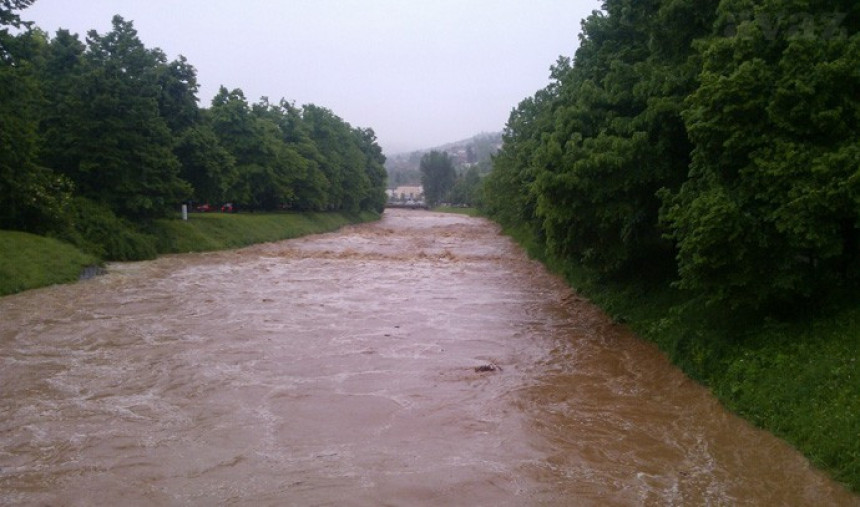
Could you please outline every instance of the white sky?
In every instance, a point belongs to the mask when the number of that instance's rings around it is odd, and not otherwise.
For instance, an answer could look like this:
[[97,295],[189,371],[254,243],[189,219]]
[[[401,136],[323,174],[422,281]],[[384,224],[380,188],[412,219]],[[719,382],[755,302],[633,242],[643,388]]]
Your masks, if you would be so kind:
[[162,48],[171,60],[183,54],[197,70],[202,105],[207,107],[220,85],[242,89],[251,103],[266,95],[273,103],[283,98],[301,105],[311,103],[328,108],[354,126],[373,128],[386,154],[436,146],[484,132],[501,131],[512,108],[548,83],[549,68],[559,55],[572,56],[577,48],[581,20],[602,4],[597,0],[120,0],[38,0],[21,15],[53,35],[61,26],[85,39],[87,30],[109,31],[114,13],[132,21],[145,46]]

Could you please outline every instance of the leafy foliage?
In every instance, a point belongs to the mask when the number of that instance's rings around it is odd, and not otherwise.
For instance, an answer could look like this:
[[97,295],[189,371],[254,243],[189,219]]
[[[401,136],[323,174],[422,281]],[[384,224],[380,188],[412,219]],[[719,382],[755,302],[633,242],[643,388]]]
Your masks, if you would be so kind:
[[448,195],[447,201],[454,204],[473,206],[481,204],[482,198],[482,182],[479,166],[471,166],[457,178]]
[[[264,99],[250,105],[239,88],[228,92],[223,86],[208,110],[198,107],[196,70],[183,56],[170,63],[162,51],[145,47],[131,22],[115,15],[109,33],[88,32],[85,41],[63,29],[52,38],[22,20],[18,12],[33,2],[26,0],[1,0],[0,11],[0,111],[0,191],[4,204],[0,212],[0,227],[56,235],[76,242],[83,248],[112,259],[146,258],[155,254],[142,232],[153,220],[173,214],[182,202],[236,203],[240,209],[381,211],[385,201],[385,159],[372,130],[352,127],[327,109],[312,105],[298,108],[282,100],[277,106]],[[10,35],[6,26],[29,29],[17,36]]]
[[860,226],[858,125],[860,88],[860,7],[850,1],[826,6],[809,1],[610,0],[584,22],[580,48],[572,61],[561,57],[552,69],[550,85],[519,104],[509,118],[502,147],[483,191],[487,212],[509,227],[527,226],[544,242],[552,255],[590,268],[597,277],[658,277],[665,283],[677,278],[677,285],[707,303],[751,310],[770,309],[824,295],[833,288],[860,282]]
[[12,64],[16,60],[15,49],[16,42],[15,38],[10,36],[8,28],[11,27],[20,28],[24,26],[29,26],[29,23],[22,21],[18,12],[32,5],[36,0],[0,0],[0,61],[5,64]]
[[156,258],[157,252],[154,238],[142,231],[127,219],[118,216],[104,204],[78,197],[70,208],[70,218],[74,227],[58,235],[76,245],[82,250],[99,258],[121,261],[136,261]]
[[814,2],[810,0],[605,0],[602,9],[584,21],[580,47],[572,61],[562,57],[552,69],[550,85],[520,103],[508,119],[503,146],[484,185],[484,211],[615,318],[658,344],[689,375],[708,384],[728,406],[793,443],[815,462],[858,490],[858,412],[856,292],[860,279],[860,131],[860,4],[854,1]]
[[87,50],[83,55],[80,85],[75,88],[76,109],[73,113],[75,142],[70,154],[77,164],[68,175],[72,177],[82,195],[107,204],[120,215],[132,218],[150,218],[164,216],[175,204],[188,197],[191,188],[179,178],[179,162],[171,151],[172,139],[170,130],[158,107],[160,91],[158,70],[166,61],[160,50],[149,50],[144,47],[131,23],[115,15],[112,31],[104,36],[90,30],[87,39]]
[[210,203],[224,202],[228,200],[229,190],[236,185],[238,178],[235,160],[231,153],[223,147],[211,124],[207,122],[201,121],[184,130],[178,135],[173,151],[181,165],[180,177],[192,185],[193,191],[193,200],[197,202]]
[[[822,295],[828,288],[860,277],[858,174],[860,170],[860,146],[857,141],[860,113],[860,34],[826,37],[794,33],[782,14],[798,2],[770,1],[756,8],[757,18],[739,23],[737,37],[702,40],[703,68],[700,87],[687,99],[684,116],[689,134],[695,144],[689,181],[671,197],[667,194],[666,220],[679,247],[679,266],[682,287],[705,292],[715,301],[750,306],[784,304]],[[812,19],[831,12],[833,7],[802,1]],[[761,19],[772,19],[776,25],[766,28]]]
[[456,180],[456,171],[449,155],[445,152],[433,150],[423,155],[420,162],[421,180],[427,204],[432,207],[439,204],[453,186]]
[[36,66],[32,61],[44,47],[44,38],[38,33],[31,32],[12,37],[8,32],[6,26],[20,27],[23,23],[13,9],[24,8],[32,2],[4,0],[0,7],[0,91],[0,150],[0,194],[3,204],[0,208],[0,228],[11,228],[38,233],[42,233],[63,223],[63,212],[70,198],[71,185],[67,179],[40,165],[38,160],[39,140],[38,131],[39,107],[41,96]]

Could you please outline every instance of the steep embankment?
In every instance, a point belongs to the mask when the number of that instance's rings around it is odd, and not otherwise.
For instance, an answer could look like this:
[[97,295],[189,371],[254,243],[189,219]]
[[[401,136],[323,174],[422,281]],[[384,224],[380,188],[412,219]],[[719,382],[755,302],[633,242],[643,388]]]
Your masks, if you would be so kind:
[[715,307],[686,304],[684,294],[670,287],[644,283],[598,281],[580,266],[551,257],[543,245],[525,228],[504,231],[555,272],[565,277],[571,286],[609,313],[616,321],[632,328],[640,337],[656,343],[685,373],[708,387],[726,407],[758,426],[784,439],[805,455],[818,467],[827,471],[837,480],[856,492],[860,492],[860,333],[860,302],[855,295],[847,294],[780,320],[749,315],[742,318]]
[[[208,251],[242,247],[251,244],[285,239],[335,230],[345,225],[378,219],[379,215],[371,212],[351,213],[324,213],[201,214],[191,214],[189,221],[173,220],[161,220],[154,223],[147,232],[153,238],[159,253],[178,253]],[[71,245],[55,239],[14,231],[0,231],[0,296],[54,284],[71,282],[78,279],[85,267],[100,264],[103,260],[83,252]]]
[[188,221],[172,220],[163,220],[156,222],[153,232],[157,238],[158,253],[180,253],[219,250],[240,247],[256,243],[281,240],[312,234],[331,231],[352,223],[368,222],[379,218],[378,214],[371,212],[352,213],[334,212],[314,212],[312,213],[280,213],[240,214],[236,215],[215,213],[211,214],[191,214]]
[[99,260],[95,257],[82,252],[70,244],[54,239],[16,231],[0,231],[0,296],[33,288],[77,280],[84,268],[89,265],[97,264]]

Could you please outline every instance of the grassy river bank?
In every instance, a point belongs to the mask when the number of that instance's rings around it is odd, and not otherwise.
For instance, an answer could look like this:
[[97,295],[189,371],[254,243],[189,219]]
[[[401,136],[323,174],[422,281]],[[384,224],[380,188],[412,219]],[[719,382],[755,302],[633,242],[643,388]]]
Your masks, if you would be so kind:
[[708,387],[726,407],[756,425],[784,439],[809,458],[812,463],[855,492],[860,492],[860,331],[860,298],[849,292],[839,301],[828,302],[779,320],[755,315],[740,316],[685,302],[686,295],[667,287],[597,281],[578,266],[563,263],[549,256],[539,243],[526,230],[505,230],[508,234],[551,270],[563,276],[573,288],[602,308],[615,320],[632,328],[640,337],[656,343],[687,375]]
[[[682,304],[685,296],[672,289],[596,282],[578,268],[550,258],[526,231],[504,231],[554,271],[566,277],[571,285],[604,309],[618,321],[630,326],[642,337],[656,343],[687,374],[710,388],[724,405],[753,423],[787,440],[812,461],[855,492],[860,491],[860,301],[855,295],[782,320],[749,317],[737,320],[711,310]],[[334,230],[347,224],[375,220],[376,214],[311,213],[307,214],[193,214],[187,222],[168,220],[157,222],[150,233],[156,237],[159,254],[235,248],[251,244]],[[99,259],[56,240],[16,232],[0,231],[0,296],[36,287],[76,280],[85,266],[100,263]],[[442,211],[476,214],[470,209],[447,209]]]
[[[602,308],[615,320],[632,328],[640,337],[656,343],[687,375],[708,387],[726,407],[756,425],[784,439],[809,458],[812,463],[855,492],[860,492],[860,299],[848,290],[839,301],[824,302],[815,308],[797,311],[790,318],[776,319],[753,315],[740,316],[686,302],[687,295],[669,287],[656,287],[643,280],[640,284],[598,281],[579,266],[564,263],[550,256],[527,229],[504,231],[552,271],[564,277],[572,287]],[[476,209],[441,208],[436,211],[479,215]]]
[[[371,221],[380,218],[377,214],[369,212],[356,213],[318,212],[314,213],[250,213],[246,214],[198,213],[191,214],[188,221],[174,219],[157,221],[146,229],[146,236],[159,254],[209,251],[241,247],[256,243],[281,240],[317,233],[332,231],[349,224]],[[104,263],[99,257],[82,251],[70,244],[58,240],[15,231],[0,231],[0,296],[45,286],[76,281],[86,267]]]

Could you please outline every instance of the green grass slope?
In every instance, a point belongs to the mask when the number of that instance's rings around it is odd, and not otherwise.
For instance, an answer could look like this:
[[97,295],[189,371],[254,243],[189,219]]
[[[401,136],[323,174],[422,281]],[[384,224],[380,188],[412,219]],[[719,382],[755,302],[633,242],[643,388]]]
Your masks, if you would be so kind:
[[671,360],[691,377],[708,387],[727,408],[788,442],[809,458],[812,463],[855,492],[860,492],[860,298],[847,292],[843,298],[781,320],[751,315],[741,317],[722,310],[686,302],[686,295],[667,287],[653,287],[646,282],[622,284],[595,280],[578,266],[566,264],[547,256],[541,245],[527,229],[505,231],[551,270],[565,277],[569,284],[604,310],[617,321],[629,326],[640,336],[657,344]]
[[312,234],[332,231],[349,224],[372,221],[379,218],[378,214],[367,212],[353,214],[349,213],[330,212],[318,213],[250,213],[234,214],[212,213],[190,213],[188,221],[176,220],[158,220],[150,233],[156,236],[158,253],[177,253],[196,252],[237,248],[257,243],[282,240]]
[[54,239],[16,231],[0,231],[0,295],[5,295],[43,286],[76,281],[85,267],[100,264],[99,258],[83,253],[70,244]]
[[[160,220],[149,226],[143,235],[137,235],[154,244],[154,249],[161,254],[209,251],[236,248],[256,243],[275,241],[312,234],[332,231],[349,224],[377,220],[379,215],[371,212],[353,213],[327,212],[323,213],[293,213],[191,214],[188,221],[173,219]],[[70,244],[53,239],[20,232],[0,231],[0,296],[59,283],[66,283],[78,280],[85,267],[101,264],[101,259],[84,253]]]

